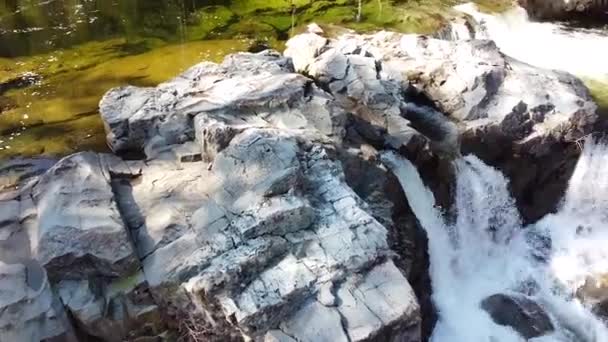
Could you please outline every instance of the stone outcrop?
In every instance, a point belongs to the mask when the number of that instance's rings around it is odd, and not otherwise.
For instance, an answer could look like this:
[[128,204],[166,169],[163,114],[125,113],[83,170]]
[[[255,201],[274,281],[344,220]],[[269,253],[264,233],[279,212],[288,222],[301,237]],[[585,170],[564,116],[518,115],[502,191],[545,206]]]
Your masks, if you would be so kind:
[[[489,41],[452,42],[385,32],[364,36],[348,34],[337,39],[327,39],[316,30],[290,39],[285,56],[271,51],[230,55],[220,64],[202,63],[155,88],[122,87],[108,91],[99,105],[114,154],[80,153],[62,159],[41,175],[36,172],[23,177],[21,184],[3,195],[0,204],[0,270],[12,284],[26,284],[32,289],[17,294],[0,287],[0,308],[15,305],[15,312],[33,313],[23,331],[38,331],[33,340],[59,336],[106,341],[172,339],[215,341],[393,341],[416,342],[421,340],[421,310],[429,313],[428,283],[418,249],[425,244],[393,176],[376,160],[379,149],[400,150],[427,171],[458,154],[462,148],[478,142],[486,153],[505,148],[538,157],[557,144],[572,142],[588,132],[595,119],[595,108],[585,88],[573,76],[529,67],[502,55]],[[437,191],[449,193],[449,171],[426,172]],[[0,317],[1,336],[17,336],[13,317]],[[406,277],[423,286],[415,289],[425,307],[421,307]],[[34,283],[27,276],[31,262],[38,266]]]
[[395,265],[389,243],[389,230],[370,213],[376,213],[347,184],[341,163],[334,152],[344,139],[349,121],[346,111],[332,96],[316,86],[309,78],[293,72],[291,61],[273,52],[231,55],[221,65],[203,63],[158,88],[121,88],[110,91],[100,105],[108,130],[108,140],[115,152],[145,154],[146,160],[124,160],[109,154],[80,153],[63,159],[42,175],[31,179],[29,185],[13,192],[5,214],[15,215],[6,238],[17,242],[47,269],[49,281],[71,319],[78,337],[113,341],[151,337],[168,338],[173,332],[185,339],[204,336],[203,340],[241,340],[246,337],[262,340],[335,341],[420,341],[420,314],[416,297],[403,272]]
[[[542,157],[556,142],[572,142],[590,132],[596,120],[596,106],[582,82],[575,77],[565,73],[535,68],[503,55],[492,41],[477,40],[469,41],[451,41],[429,38],[425,36],[381,32],[373,35],[345,35],[336,40],[331,40],[316,49],[321,51],[306,63],[300,61],[299,71],[308,74],[321,84],[326,84],[331,92],[337,97],[342,94],[372,108],[387,111],[396,111],[390,104],[401,101],[416,102],[407,97],[410,86],[422,92],[430,99],[430,104],[460,126],[464,142],[473,141],[485,149],[499,150],[509,143],[520,152]],[[288,42],[287,56],[296,56],[301,59],[308,54],[299,51],[302,41],[315,39],[299,36]],[[405,107],[404,116],[414,122],[418,111]],[[434,115],[426,110],[426,121],[441,119],[442,114]],[[437,141],[445,136],[440,129],[439,135],[426,134]],[[396,102],[380,96],[387,94],[397,98]],[[442,127],[435,124],[430,127]]]
[[[372,35],[347,34],[335,39],[324,39],[313,32],[295,37],[288,42],[285,54],[294,58],[297,70],[314,78],[315,82],[330,92],[347,108],[374,125],[367,131],[366,140],[371,141],[378,140],[374,131],[389,132],[387,141],[416,141],[418,131],[431,138],[435,152],[460,153],[475,153],[489,163],[500,167],[512,180],[512,190],[526,221],[533,221],[554,209],[573,169],[577,155],[574,142],[592,131],[597,118],[597,107],[583,83],[575,77],[566,73],[536,68],[503,55],[491,40],[440,40],[418,35],[406,35],[388,32],[380,32]],[[416,149],[409,143],[410,158],[427,161],[417,163],[418,167],[427,170],[444,169]],[[434,186],[437,198],[442,204],[449,203],[449,190],[441,190]],[[391,119],[400,115],[410,120],[406,128],[392,124]],[[428,177],[432,179],[441,179],[444,174]],[[575,152],[563,154],[563,150]]]

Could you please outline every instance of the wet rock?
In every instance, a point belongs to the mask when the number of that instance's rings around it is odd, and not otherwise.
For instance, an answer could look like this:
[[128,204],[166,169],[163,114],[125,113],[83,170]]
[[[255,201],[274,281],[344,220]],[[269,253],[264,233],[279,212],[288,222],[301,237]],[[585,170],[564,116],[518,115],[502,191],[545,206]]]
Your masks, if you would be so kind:
[[528,297],[521,295],[496,294],[486,298],[482,301],[481,306],[492,318],[497,324],[511,327],[525,338],[528,339],[545,335],[553,331],[554,327],[549,317],[543,309],[538,304]]
[[16,101],[8,97],[0,95],[0,114],[11,109],[13,109],[17,107],[17,105]]
[[586,278],[582,286],[577,289],[576,295],[582,302],[591,307],[594,313],[604,318],[608,318],[608,275],[604,274],[599,274],[594,276],[590,276]]
[[35,73],[31,72],[27,72],[17,75],[11,76],[7,79],[0,79],[0,96],[6,92],[11,89],[17,89],[27,87],[32,85],[41,80],[41,76]]
[[608,5],[605,1],[597,0],[519,0],[519,4],[526,9],[531,16],[538,19],[567,19],[579,15],[584,14],[588,15],[593,14],[604,14],[608,9]]

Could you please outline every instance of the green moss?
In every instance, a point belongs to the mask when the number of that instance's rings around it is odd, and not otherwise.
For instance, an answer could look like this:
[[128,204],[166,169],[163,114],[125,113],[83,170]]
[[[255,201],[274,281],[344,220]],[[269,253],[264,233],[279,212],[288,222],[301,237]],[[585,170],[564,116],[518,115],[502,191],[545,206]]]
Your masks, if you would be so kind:
[[272,26],[258,20],[252,19],[248,19],[246,20],[242,20],[231,25],[224,31],[218,35],[218,38],[244,40],[251,41],[258,45],[260,44],[270,46],[277,46],[278,40],[278,31]]
[[110,284],[109,291],[109,295],[111,296],[115,295],[119,293],[127,293],[131,291],[136,287],[146,281],[143,273],[141,270],[137,270],[137,271],[130,275],[118,279]]
[[596,80],[586,79],[585,83],[590,90],[592,96],[598,105],[598,112],[600,116],[604,119],[608,119],[608,82],[601,82]]
[[294,7],[298,9],[308,6],[310,6],[313,0],[233,0],[231,8],[234,12],[242,16],[251,15],[256,12],[260,12],[285,9],[289,10]]
[[[21,59],[24,65],[36,67],[36,71],[44,76],[41,83],[25,89],[10,90],[4,95],[16,104],[15,108],[4,111],[0,116],[0,159],[18,155],[28,156],[39,155],[63,155],[80,150],[106,151],[105,136],[103,132],[103,125],[97,111],[99,100],[106,91],[113,87],[128,84],[142,86],[153,86],[173,77],[196,63],[206,60],[220,62],[226,54],[246,50],[251,42],[244,40],[214,40],[193,42],[176,45],[167,45],[136,55],[125,55],[121,52],[116,53],[105,51],[108,46],[117,47],[124,43],[123,39],[114,42],[94,43],[63,52],[61,66],[54,62],[35,64],[40,60],[49,56],[39,56]],[[70,70],[68,66],[82,65],[83,68]],[[99,60],[98,64],[92,65],[86,64],[93,60]],[[99,50],[91,47],[96,46]]]
[[292,26],[292,21],[296,18],[294,18],[289,14],[275,13],[267,15],[262,15],[257,18],[260,22],[271,26],[278,32],[286,32],[290,30]]
[[216,30],[226,27],[230,22],[236,18],[234,12],[223,6],[210,6],[198,10],[191,15],[188,19],[188,23],[185,28],[186,32],[186,40],[191,40],[204,39],[211,33]]
[[474,0],[473,2],[477,4],[480,11],[488,13],[501,13],[513,8],[514,2],[510,0]]
[[[356,15],[356,8],[352,6],[317,6],[308,10],[299,16],[298,23],[307,24],[311,22],[315,22],[321,24],[339,24],[345,25],[355,21]],[[328,4],[328,2],[321,2],[323,3]]]

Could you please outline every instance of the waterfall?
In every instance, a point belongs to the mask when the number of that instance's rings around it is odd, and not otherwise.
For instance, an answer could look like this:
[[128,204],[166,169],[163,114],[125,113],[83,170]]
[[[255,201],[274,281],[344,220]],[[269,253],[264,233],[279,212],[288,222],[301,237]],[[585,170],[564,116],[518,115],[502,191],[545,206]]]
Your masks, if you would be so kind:
[[566,71],[581,77],[589,78],[601,81],[608,81],[608,31],[608,27],[592,29],[574,28],[562,23],[536,22],[531,22],[525,9],[518,7],[501,14],[488,14],[480,12],[474,4],[468,3],[454,7],[458,10],[473,18],[477,25],[475,39],[489,39],[494,40],[503,53],[529,64],[539,67]]
[[[430,272],[432,281],[433,301],[438,311],[439,319],[431,338],[431,342],[519,342],[525,340],[511,328],[496,324],[480,306],[481,301],[491,295],[521,293],[529,296],[546,310],[556,328],[554,334],[530,340],[540,342],[559,341],[608,342],[608,328],[575,298],[575,292],[587,276],[608,273],[608,195],[608,174],[604,171],[608,164],[608,147],[588,141],[571,180],[560,210],[555,214],[548,215],[533,226],[523,227],[515,203],[508,190],[508,181],[501,172],[485,164],[475,156],[469,155],[453,161],[456,172],[456,191],[455,204],[457,217],[454,223],[447,223],[440,208],[436,207],[432,192],[425,186],[417,170],[408,160],[392,152],[382,154],[382,162],[394,172],[401,184],[413,211],[429,237]],[[545,251],[539,251],[539,240],[551,242]]]

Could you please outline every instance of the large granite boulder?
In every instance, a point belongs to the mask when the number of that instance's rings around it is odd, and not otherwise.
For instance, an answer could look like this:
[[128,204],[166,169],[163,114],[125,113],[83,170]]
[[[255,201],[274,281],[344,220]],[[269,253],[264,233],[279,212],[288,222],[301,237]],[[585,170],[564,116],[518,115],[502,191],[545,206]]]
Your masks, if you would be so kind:
[[[443,40],[422,36],[384,32],[368,35],[346,34],[334,39],[324,39],[316,33],[309,32],[291,39],[287,44],[286,55],[294,58],[297,70],[308,75],[329,92],[346,108],[384,134],[384,143],[397,140],[401,145],[411,137],[419,137],[421,133],[432,140],[433,151],[449,155],[456,153],[475,153],[487,162],[501,168],[512,180],[512,191],[526,221],[534,221],[554,209],[572,171],[577,157],[575,142],[592,131],[597,120],[596,107],[587,89],[579,79],[566,73],[536,68],[502,54],[491,40]],[[439,186],[432,186],[440,203],[450,203],[449,191],[438,190]],[[441,163],[433,162],[415,163],[423,170],[444,169]],[[409,159],[433,160],[424,157],[420,150],[410,148]],[[463,33],[455,36],[467,36],[468,27],[463,27]],[[369,141],[375,141],[370,133],[363,136]],[[442,175],[435,174],[432,179],[439,179]],[[533,193],[531,188],[542,189]]]
[[[223,116],[234,117],[238,122],[232,122],[236,130],[240,124],[263,125],[275,124],[283,129],[302,128],[309,122],[323,134],[341,134],[332,130],[342,119],[329,98],[313,85],[311,80],[302,75],[291,72],[293,67],[289,59],[283,57],[275,52],[268,51],[257,54],[237,54],[229,56],[221,65],[205,62],[195,66],[176,78],[155,88],[122,87],[108,92],[100,102],[100,110],[107,128],[110,147],[116,152],[122,153],[131,151],[144,152],[151,158],[164,146],[192,141],[196,132],[196,125],[191,122],[200,113],[210,113],[211,117],[198,120],[215,120],[221,123]],[[302,112],[307,110],[317,117],[305,117]],[[218,127],[209,124],[212,130]]]
[[[73,330],[81,339],[100,338],[105,341],[121,341],[128,337],[153,336],[162,332],[164,325],[160,319],[160,312],[147,291],[147,283],[141,275],[141,267],[121,215],[110,182],[112,173],[121,171],[122,160],[113,156],[90,153],[80,153],[62,159],[42,175],[29,177],[18,189],[4,193],[0,205],[1,224],[0,229],[0,260],[12,269],[21,265],[26,265],[27,281],[34,278],[40,285],[39,295],[46,311],[40,311],[51,323],[36,317],[41,328],[39,334],[46,334],[45,330],[57,325],[65,310],[72,319],[71,324],[64,321],[63,330],[58,330],[64,337]],[[21,329],[31,329],[12,325],[0,337],[10,336]],[[25,337],[18,341],[37,341],[43,339]],[[30,303],[38,299],[33,295],[28,295]],[[56,303],[51,308],[48,303]]]

